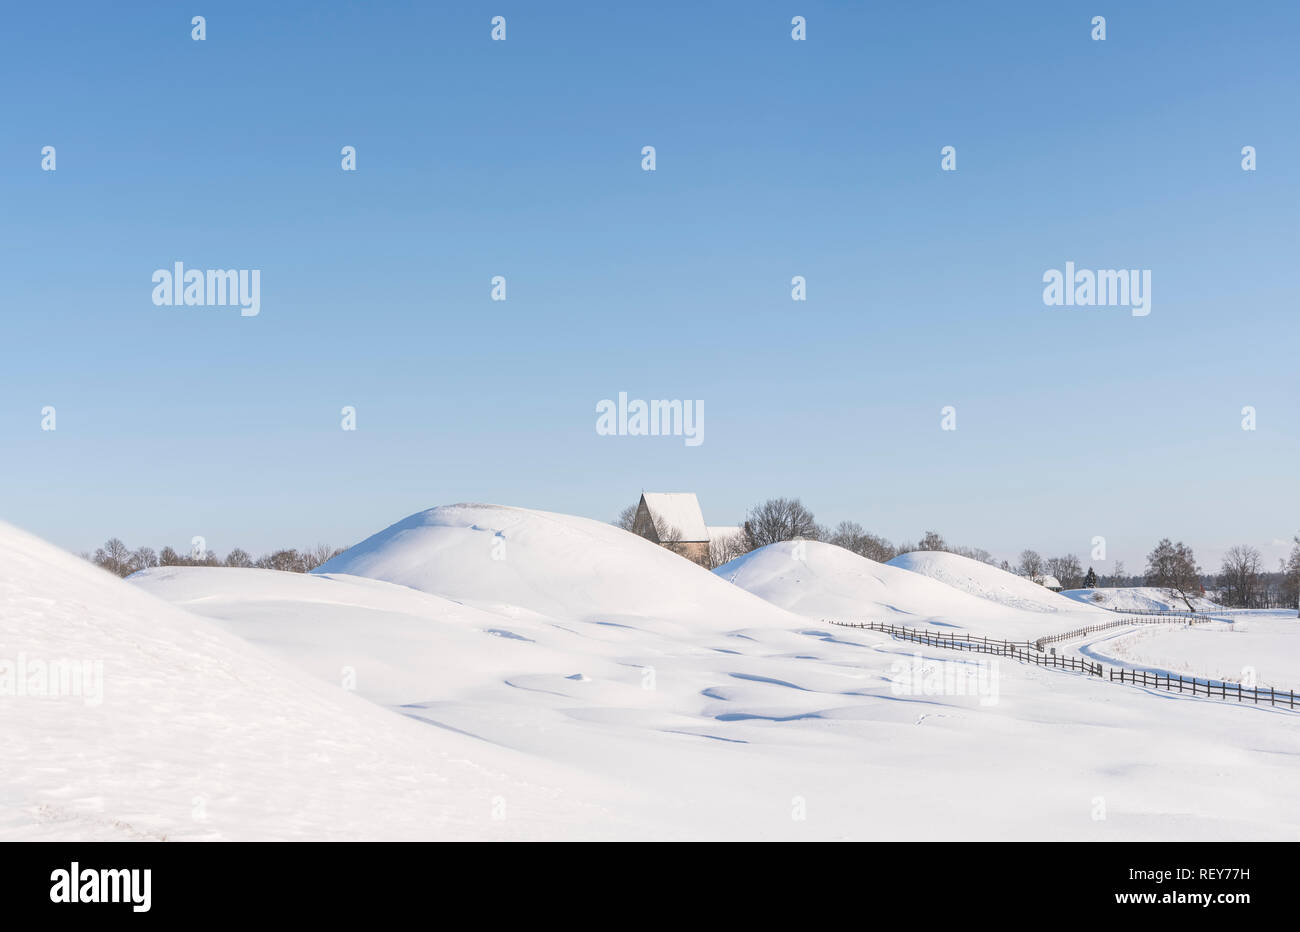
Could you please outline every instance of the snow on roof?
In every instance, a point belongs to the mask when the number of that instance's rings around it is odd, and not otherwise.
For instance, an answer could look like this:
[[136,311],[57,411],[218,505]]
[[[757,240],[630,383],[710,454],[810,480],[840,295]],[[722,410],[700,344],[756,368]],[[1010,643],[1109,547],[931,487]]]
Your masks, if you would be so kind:
[[1042,585],[1047,588],[1054,588],[1058,589],[1062,588],[1061,583],[1054,576],[1048,575],[1042,579]]
[[707,526],[708,537],[711,544],[715,544],[723,542],[742,534],[742,528],[738,526]]
[[659,522],[665,523],[678,531],[682,542],[693,542],[708,541],[709,535],[697,497],[694,493],[643,493],[643,498],[652,518]]

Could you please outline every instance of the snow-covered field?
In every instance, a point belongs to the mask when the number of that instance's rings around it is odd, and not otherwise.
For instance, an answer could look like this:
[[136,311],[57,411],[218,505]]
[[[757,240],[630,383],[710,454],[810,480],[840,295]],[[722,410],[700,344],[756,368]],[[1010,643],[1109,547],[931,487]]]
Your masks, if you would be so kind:
[[1168,590],[1155,587],[1124,587],[1063,590],[1060,595],[1085,604],[1097,606],[1115,611],[1139,611],[1164,610],[1187,611],[1189,601],[1193,609],[1199,612],[1207,612],[1219,609],[1217,604],[1203,597],[1191,596],[1185,601]]
[[[426,727],[340,688],[338,676],[318,677],[259,648],[8,525],[0,524],[0,755],[0,839],[187,840],[276,839],[601,837],[616,834],[605,817],[600,787],[582,775],[451,732]],[[52,664],[81,664],[76,676],[42,686],[39,670]],[[508,799],[510,819],[492,818],[497,798]],[[626,813],[645,832],[655,827],[632,809]],[[289,583],[293,574],[267,573]]]
[[1118,633],[1107,632],[1081,646],[1081,653],[1111,663],[1251,685],[1252,681],[1264,687],[1300,691],[1300,621],[1292,609],[1273,612],[1234,613],[1232,623],[1215,621],[1188,626],[1163,625],[1137,630],[1125,629]]
[[791,839],[1283,839],[1300,834],[1300,795],[1293,793],[1300,750],[1300,717],[1109,684],[1092,678],[899,642],[876,632],[830,627],[822,617],[856,614],[1013,637],[1073,627],[1107,614],[1065,599],[1047,609],[1008,605],[996,576],[961,586],[810,543],[801,561],[782,544],[710,573],[638,537],[595,521],[518,508],[472,505],[433,509],[398,522],[309,575],[211,568],[160,568],[120,581],[9,528],[0,532],[0,655],[84,655],[104,659],[104,703],[0,696],[0,723],[12,751],[0,764],[0,837],[339,838],[589,837]]

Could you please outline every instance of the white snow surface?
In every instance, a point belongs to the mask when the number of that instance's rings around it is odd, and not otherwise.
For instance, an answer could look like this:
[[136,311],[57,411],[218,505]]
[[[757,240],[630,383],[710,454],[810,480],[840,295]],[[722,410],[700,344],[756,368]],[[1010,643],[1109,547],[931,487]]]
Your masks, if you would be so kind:
[[789,617],[766,602],[731,585],[669,550],[614,526],[584,518],[506,506],[459,504],[419,512],[377,533],[317,569],[315,573],[366,576],[437,594],[487,611],[528,612],[557,619],[608,624],[651,624],[657,629],[730,630],[743,625],[788,626]]
[[[0,736],[0,840],[428,839],[598,837],[607,835],[600,787],[578,774],[470,738],[418,723],[338,688],[338,670],[322,679],[292,664],[30,535],[0,522]],[[102,672],[101,687],[73,695],[67,685],[39,691],[38,665],[73,661]],[[509,799],[511,819],[493,819],[493,800]],[[221,583],[255,578],[255,571],[242,571]],[[293,583],[323,581],[270,573]],[[15,681],[21,668],[27,688],[20,692]]]
[[[0,837],[336,838],[553,837],[924,840],[1025,838],[1241,840],[1296,837],[1300,830],[1300,795],[1293,793],[1300,721],[1289,714],[1167,695],[1007,661],[988,668],[983,694],[906,686],[908,677],[969,672],[989,658],[907,644],[870,631],[835,628],[776,606],[646,541],[598,522],[518,508],[456,505],[417,514],[343,555],[315,576],[218,568],[159,568],[122,581],[9,529],[0,552],[0,653],[102,656],[107,684],[102,706],[0,696],[8,754],[0,763]],[[1092,818],[1098,796],[1106,800],[1106,819]]]
[[948,629],[1012,640],[1028,640],[1095,622],[1096,611],[1076,604],[1066,604],[1070,612],[1047,618],[1039,611],[1007,606],[998,601],[982,598],[930,576],[886,563],[881,564],[834,545],[816,541],[786,541],[752,551],[714,570],[718,576],[783,608],[813,618],[846,622],[881,621],[914,627]]
[[[421,722],[437,737],[455,730],[608,789],[600,825],[621,837],[784,839],[1180,838],[1209,839],[1289,838],[1300,832],[1300,799],[1292,791],[1300,721],[1278,713],[1164,695],[1015,663],[996,665],[991,696],[908,689],[908,674],[970,671],[986,658],[899,642],[874,632],[831,627],[773,605],[633,535],[587,519],[498,506],[449,506],[414,515],[345,553],[314,576],[180,567],[138,574],[131,581],[208,618],[336,687],[341,667],[354,669],[358,694]],[[1107,819],[1092,819],[1095,797],[1107,798]],[[343,574],[343,570],[387,577],[392,584]],[[563,834],[572,815],[559,813],[554,831]]]
[[924,575],[974,596],[1024,611],[1047,613],[1079,611],[1081,605],[1030,580],[977,560],[955,554],[938,551],[919,551],[901,555],[889,561],[889,565]]
[[[1080,602],[1116,611],[1187,610],[1187,602],[1168,590],[1156,587],[1122,587],[1064,590],[1060,594],[1065,597]],[[1217,604],[1203,597],[1191,596],[1189,600],[1196,611],[1213,611],[1220,608]]]
[[1097,636],[1081,647],[1080,652],[1095,659],[1131,667],[1233,683],[1256,684],[1263,687],[1300,693],[1300,622],[1295,611],[1289,610],[1233,612],[1231,622],[1210,621],[1192,625],[1156,625]]

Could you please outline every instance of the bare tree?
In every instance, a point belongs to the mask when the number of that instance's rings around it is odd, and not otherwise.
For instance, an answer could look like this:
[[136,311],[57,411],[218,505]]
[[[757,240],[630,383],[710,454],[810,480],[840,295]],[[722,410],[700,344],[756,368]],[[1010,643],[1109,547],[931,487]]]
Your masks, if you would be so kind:
[[1165,589],[1171,594],[1181,598],[1190,610],[1194,610],[1189,597],[1200,590],[1199,570],[1191,548],[1181,542],[1175,544],[1166,538],[1161,540],[1147,557],[1146,580],[1148,585]]
[[999,563],[992,554],[983,548],[975,548],[960,546],[946,548],[951,552],[984,563],[995,566]]
[[1294,538],[1293,547],[1287,560],[1282,564],[1279,596],[1283,603],[1288,607],[1296,606],[1300,610],[1300,534]]
[[742,530],[730,535],[715,537],[711,535],[709,543],[707,568],[713,569],[723,565],[743,555],[748,552],[747,540]]
[[306,572],[305,563],[301,554],[295,549],[284,549],[260,558],[257,562],[257,567],[288,572]]
[[1222,561],[1219,583],[1224,590],[1224,597],[1228,605],[1250,608],[1257,606],[1262,568],[1262,557],[1257,549],[1248,545],[1237,545],[1230,548],[1225,554]]
[[917,547],[918,550],[925,551],[946,551],[948,548],[943,536],[936,531],[930,530],[925,533]]
[[817,539],[818,529],[814,516],[798,499],[775,498],[768,501],[750,510],[744,523],[744,530],[750,550],[755,549],[774,543],[799,538]]
[[630,505],[623,509],[613,523],[616,526],[628,531],[634,531],[636,519],[639,503]]
[[132,572],[159,566],[159,560],[157,555],[150,547],[140,547],[132,555],[130,564]]
[[322,565],[329,560],[343,552],[342,548],[334,548],[325,544],[318,544],[311,548],[304,549],[301,553],[304,572],[309,572]]
[[1027,549],[1021,552],[1017,570],[1019,574],[1040,584],[1044,577],[1044,563],[1041,555],[1031,549]]
[[234,567],[245,568],[253,566],[253,562],[249,554],[241,548],[236,547],[229,552],[224,563],[228,567]]
[[1050,558],[1047,562],[1047,572],[1056,577],[1063,589],[1077,589],[1082,587],[1084,574],[1081,563],[1075,555],[1069,554],[1064,556]]
[[824,538],[830,543],[877,562],[886,562],[897,555],[892,545],[885,539],[865,531],[860,524],[850,521],[843,521]]
[[116,575],[122,577],[129,575],[133,570],[131,566],[132,553],[120,539],[115,537],[108,540],[102,548],[97,549],[92,560],[95,564]]

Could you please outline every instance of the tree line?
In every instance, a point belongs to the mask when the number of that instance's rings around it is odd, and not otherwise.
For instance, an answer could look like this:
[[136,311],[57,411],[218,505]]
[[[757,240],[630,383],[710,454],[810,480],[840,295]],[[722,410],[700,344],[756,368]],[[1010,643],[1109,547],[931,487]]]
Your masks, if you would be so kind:
[[322,544],[301,550],[293,549],[277,550],[254,559],[242,548],[233,548],[223,560],[211,549],[199,554],[193,552],[183,553],[167,545],[157,552],[147,546],[132,550],[119,538],[113,537],[92,554],[83,551],[81,557],[122,578],[141,570],[162,566],[189,566],[259,568],[301,573],[309,572],[345,550]]
[[[1148,555],[1143,573],[1129,576],[1122,560],[1115,560],[1110,574],[1099,574],[1093,566],[1086,569],[1076,554],[1046,557],[1032,549],[1023,550],[1014,565],[982,548],[951,545],[938,531],[927,530],[919,540],[894,543],[853,521],[842,521],[832,529],[817,522],[813,513],[797,498],[774,498],[749,508],[740,531],[733,538],[710,542],[708,565],[712,569],[751,551],[775,543],[800,538],[827,542],[877,562],[886,562],[902,554],[919,551],[941,551],[965,556],[1041,583],[1053,576],[1064,589],[1115,588],[1145,586],[1161,588],[1191,607],[1191,598],[1213,593],[1214,599],[1224,606],[1252,608],[1296,607],[1300,598],[1300,535],[1296,536],[1289,557],[1281,561],[1277,572],[1265,572],[1259,549],[1239,544],[1226,551],[1218,574],[1206,573],[1198,566],[1192,547],[1163,537]],[[649,538],[649,528],[636,528],[637,504],[626,507],[613,524]],[[662,544],[681,541],[680,531],[656,521],[653,532]]]

